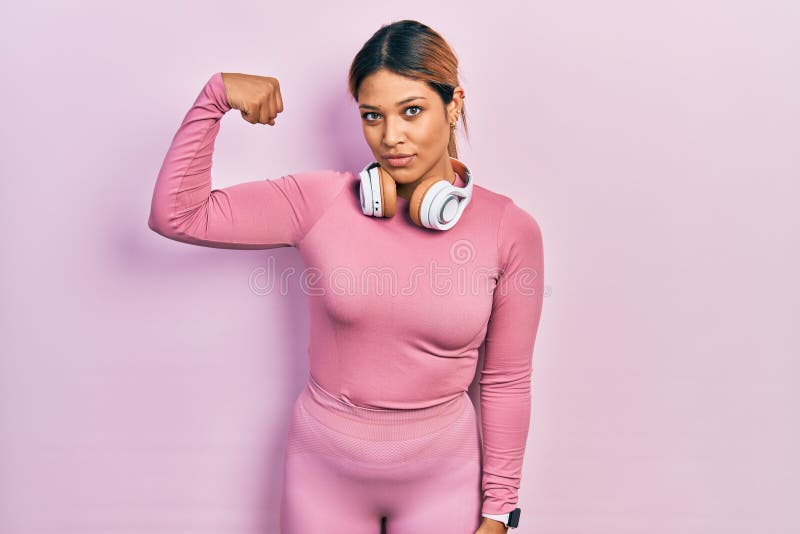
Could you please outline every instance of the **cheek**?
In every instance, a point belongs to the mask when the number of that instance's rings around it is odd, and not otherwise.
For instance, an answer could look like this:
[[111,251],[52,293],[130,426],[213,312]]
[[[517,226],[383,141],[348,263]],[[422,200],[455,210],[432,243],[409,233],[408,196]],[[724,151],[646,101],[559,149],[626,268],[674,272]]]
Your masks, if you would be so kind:
[[379,137],[374,128],[368,128],[362,125],[362,130],[364,137],[366,141],[369,146],[375,146],[379,141]]
[[433,145],[441,144],[442,137],[448,138],[450,133],[449,124],[443,124],[441,120],[427,120],[423,126],[423,133],[426,143]]
[[409,136],[414,140],[417,145],[429,147],[436,144],[436,141],[439,136],[439,130],[436,124],[434,124],[430,121],[419,120],[409,130]]

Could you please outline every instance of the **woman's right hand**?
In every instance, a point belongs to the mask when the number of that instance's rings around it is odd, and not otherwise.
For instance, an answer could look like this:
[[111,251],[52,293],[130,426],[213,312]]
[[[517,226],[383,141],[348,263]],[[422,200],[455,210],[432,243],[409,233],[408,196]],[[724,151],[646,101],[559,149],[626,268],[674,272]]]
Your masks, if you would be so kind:
[[232,108],[240,110],[242,117],[252,124],[260,123],[274,126],[277,114],[283,111],[283,103],[277,78],[237,73],[221,73],[227,96],[228,103]]

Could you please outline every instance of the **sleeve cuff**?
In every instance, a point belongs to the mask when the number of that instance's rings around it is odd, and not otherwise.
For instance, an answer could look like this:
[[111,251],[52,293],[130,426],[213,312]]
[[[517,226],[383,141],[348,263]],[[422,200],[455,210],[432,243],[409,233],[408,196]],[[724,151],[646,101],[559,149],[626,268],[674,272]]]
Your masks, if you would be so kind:
[[505,526],[506,524],[507,526],[510,514],[511,513],[500,514],[496,514],[482,513],[482,516],[502,522]]

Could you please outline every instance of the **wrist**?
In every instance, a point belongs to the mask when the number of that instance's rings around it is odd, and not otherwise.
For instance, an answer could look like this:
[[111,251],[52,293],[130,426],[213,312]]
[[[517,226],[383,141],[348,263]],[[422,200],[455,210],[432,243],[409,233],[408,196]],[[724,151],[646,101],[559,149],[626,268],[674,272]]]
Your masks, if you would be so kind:
[[504,534],[508,532],[508,528],[505,523],[494,519],[483,516],[481,526],[482,529],[486,530],[487,534],[491,533]]
[[483,519],[492,520],[501,524],[506,528],[514,528],[518,527],[521,513],[521,509],[518,507],[511,511],[500,514],[482,512]]

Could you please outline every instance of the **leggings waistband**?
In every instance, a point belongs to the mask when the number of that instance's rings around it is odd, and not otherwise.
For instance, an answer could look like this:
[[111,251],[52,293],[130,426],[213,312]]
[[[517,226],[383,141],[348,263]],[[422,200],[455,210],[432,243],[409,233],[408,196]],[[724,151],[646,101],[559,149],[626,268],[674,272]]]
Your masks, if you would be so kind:
[[467,408],[472,408],[472,402],[467,392],[463,391],[457,397],[433,406],[416,409],[393,409],[361,407],[346,403],[321,387],[312,377],[298,399],[307,412],[324,425],[338,432],[367,440],[400,440],[423,436],[442,429],[458,419]]

